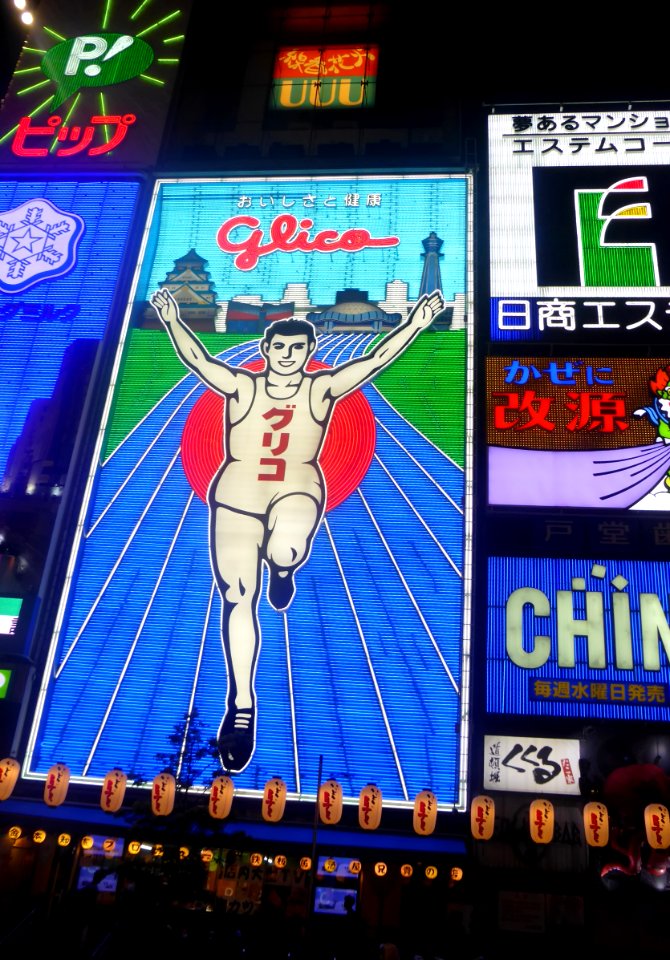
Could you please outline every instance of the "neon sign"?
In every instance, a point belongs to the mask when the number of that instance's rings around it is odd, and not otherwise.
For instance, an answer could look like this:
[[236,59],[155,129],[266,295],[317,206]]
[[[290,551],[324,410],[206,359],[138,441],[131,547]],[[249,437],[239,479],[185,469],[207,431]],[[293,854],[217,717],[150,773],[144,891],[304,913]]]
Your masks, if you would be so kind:
[[654,511],[670,511],[670,363],[667,358],[574,357],[559,359],[513,356],[487,359],[488,417],[489,503],[499,505],[612,508]]
[[55,110],[84,86],[99,88],[124,82],[140,75],[153,63],[155,55],[151,47],[143,39],[125,34],[102,34],[78,36],[58,44],[47,52],[42,60],[41,69],[58,87],[49,108]]
[[276,58],[273,79],[272,106],[278,109],[337,108],[368,107],[374,105],[378,55],[378,48],[374,46],[356,47],[286,48],[279,51]]
[[[157,182],[141,264],[118,350],[119,365],[90,467],[92,478],[71,557],[71,588],[54,627],[45,684],[32,735],[28,766],[37,778],[54,751],[66,755],[77,777],[98,779],[114,766],[150,774],[191,694],[207,737],[218,738],[222,768],[261,799],[269,768],[282,777],[292,798],[308,789],[306,778],[326,748],[328,767],[351,803],[373,776],[388,799],[409,807],[426,782],[426,755],[432,756],[431,787],[444,805],[463,805],[469,699],[462,664],[469,637],[466,613],[470,574],[467,423],[470,418],[470,179],[461,175],[173,179]],[[229,554],[216,555],[216,524],[228,515],[247,530],[225,544],[242,548],[291,484],[300,496],[300,522],[310,509],[315,520],[299,553],[285,551],[295,571],[294,590],[282,574],[279,537],[257,549],[245,617],[222,617],[223,605],[239,600],[224,588]],[[233,619],[251,625],[252,655],[232,664]],[[195,351],[223,389],[207,389],[190,364]],[[436,284],[442,289],[432,317],[424,316],[422,284]],[[185,353],[177,355],[167,326],[178,322],[170,297],[178,307]],[[333,681],[328,710],[315,694],[326,671]],[[278,220],[291,228],[289,250],[270,226]],[[297,379],[280,397],[270,373]],[[253,403],[243,418],[231,382]],[[339,238],[339,249],[323,253],[313,244],[318,241]],[[362,385],[336,378],[366,370]],[[246,249],[221,249],[221,224],[226,238]],[[423,722],[416,717],[416,689],[421,688]],[[197,779],[211,784],[209,757]],[[65,705],[83,700],[88,709],[74,712]],[[338,728],[352,732],[343,742],[333,735]]]
[[[62,122],[61,117],[56,115],[49,117],[45,126],[32,125],[30,117],[23,117],[19,122],[17,131],[11,144],[12,153],[22,157],[46,157],[57,144],[69,143],[69,146],[59,146],[54,152],[55,157],[71,157],[86,151],[86,156],[100,156],[111,152],[124,141],[129,127],[135,123],[137,117],[133,114],[121,115],[95,115],[89,118],[86,126],[74,125],[70,126]],[[51,138],[48,146],[28,146],[27,140],[34,137]],[[100,133],[103,142],[91,147],[96,133]],[[110,136],[109,127],[113,128]]]
[[0,212],[0,292],[17,293],[27,289],[49,276],[53,277],[66,274],[75,266],[77,246],[84,229],[84,221],[77,215],[60,209],[45,198],[37,198],[26,201],[12,210]]
[[42,0],[39,21],[33,25],[2,106],[0,117],[0,166],[15,167],[26,162],[62,169],[84,162],[146,166],[156,159],[192,0],[186,0],[178,7],[165,2],[137,3],[132,0],[118,0],[113,4],[100,0],[73,0],[65,6],[56,0]]
[[666,564],[637,561],[602,561],[511,558],[489,559],[489,605],[487,709],[494,712],[598,717],[667,718],[670,705],[670,580]]
[[[33,496],[44,504],[62,495],[98,344],[107,327],[139,194],[139,181],[60,178],[49,182],[0,178],[0,349],[6,373],[0,407],[0,503],[7,540],[25,535],[25,517],[14,506],[17,497]],[[22,590],[36,588],[42,571],[39,563],[34,563]],[[41,533],[45,555],[51,528],[46,522]],[[17,630],[16,649],[24,642],[22,617]],[[5,604],[0,614],[11,613]],[[8,618],[0,617],[6,629]]]
[[497,114],[489,118],[491,338],[499,341],[642,342],[668,338],[670,296],[670,245],[668,241],[670,169],[667,154],[670,112],[662,110],[637,112],[507,115]]
[[[252,270],[257,266],[260,258],[275,252],[291,253],[295,251],[329,253],[336,251],[356,252],[366,248],[396,246],[400,242],[397,236],[373,238],[365,228],[351,227],[340,233],[335,229],[322,229],[311,238],[309,232],[314,225],[314,220],[307,218],[300,220],[289,214],[282,214],[273,219],[268,229],[269,239],[264,243],[264,234],[258,218],[241,215],[230,218],[220,228],[217,234],[217,243],[224,252],[235,253],[234,265],[242,270]],[[236,240],[231,238],[232,232],[242,227],[247,227],[251,230],[246,239]]]

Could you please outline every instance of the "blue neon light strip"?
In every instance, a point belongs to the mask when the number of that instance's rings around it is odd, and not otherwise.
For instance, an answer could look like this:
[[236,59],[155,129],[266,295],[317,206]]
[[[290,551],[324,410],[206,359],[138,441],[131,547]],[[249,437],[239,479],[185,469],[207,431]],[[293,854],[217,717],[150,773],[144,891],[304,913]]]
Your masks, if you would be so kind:
[[77,339],[100,339],[107,323],[139,190],[139,183],[72,180],[31,182],[5,180],[0,182],[0,212],[9,211],[33,199],[45,197],[56,207],[82,218],[84,226],[73,267],[66,275],[44,279],[20,293],[0,292],[0,347],[3,364],[3,388],[0,409],[0,478],[4,475],[10,450],[24,428],[31,404],[38,398],[49,399],[56,383],[66,348]]

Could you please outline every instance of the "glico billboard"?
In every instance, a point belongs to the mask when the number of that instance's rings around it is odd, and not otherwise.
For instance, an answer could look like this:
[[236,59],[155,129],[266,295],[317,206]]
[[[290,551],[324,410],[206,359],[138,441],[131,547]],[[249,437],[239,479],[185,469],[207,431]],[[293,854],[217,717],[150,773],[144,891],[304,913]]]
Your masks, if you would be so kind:
[[489,504],[500,505],[625,509],[651,511],[670,511],[670,356],[656,358],[614,357],[583,358],[487,357],[487,419]]
[[641,561],[491,557],[489,561],[489,605],[487,651],[487,711],[502,714],[668,721],[670,710],[670,566],[666,563]]
[[282,775],[292,797],[315,796],[319,768],[339,781],[351,802],[371,780],[394,805],[410,804],[427,783],[444,805],[463,807],[467,755],[470,535],[468,426],[471,421],[471,183],[467,175],[162,180],[156,184],[136,286],[121,340],[70,566],[69,586],[55,623],[48,668],[27,758],[29,776],[44,772],[58,756],[79,780],[100,780],[113,765],[152,779],[179,723],[193,715],[216,746],[197,771],[198,784],[209,784],[214,767],[235,775],[237,789],[255,794],[271,776]]
[[602,344],[650,342],[665,343],[670,329],[670,246],[667,226],[670,221],[670,113],[666,111],[635,111],[496,115],[489,117],[491,339],[496,340]]

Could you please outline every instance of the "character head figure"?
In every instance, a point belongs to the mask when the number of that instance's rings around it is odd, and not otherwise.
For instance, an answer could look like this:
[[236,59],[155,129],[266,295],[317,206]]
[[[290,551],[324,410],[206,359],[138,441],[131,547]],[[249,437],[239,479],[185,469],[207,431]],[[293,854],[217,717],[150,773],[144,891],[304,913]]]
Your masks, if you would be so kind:
[[267,362],[268,369],[275,373],[286,376],[302,371],[309,359],[315,351],[317,344],[315,330],[311,322],[292,318],[285,320],[276,321],[267,328],[260,344],[260,349]]
[[664,369],[659,368],[656,373],[655,377],[652,377],[649,382],[650,389],[655,398],[654,404],[661,419],[667,423],[670,422],[670,365]]

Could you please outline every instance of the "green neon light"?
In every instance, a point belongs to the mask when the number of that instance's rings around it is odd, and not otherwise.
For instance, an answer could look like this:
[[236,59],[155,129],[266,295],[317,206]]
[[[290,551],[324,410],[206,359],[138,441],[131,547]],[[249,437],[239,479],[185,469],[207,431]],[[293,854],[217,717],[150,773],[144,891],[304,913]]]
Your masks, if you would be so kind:
[[47,79],[40,82],[22,90],[17,91],[17,96],[22,96],[35,90],[51,82],[49,79]]
[[107,0],[104,11],[102,25],[102,29],[106,29],[108,24],[111,11],[112,4],[112,0]]
[[[27,114],[29,117],[33,117],[36,114],[52,100],[51,94],[47,99],[40,104],[31,112]],[[0,144],[4,142],[8,138],[18,129],[18,124],[17,124],[9,130],[4,136],[0,138]]]
[[7,132],[4,136],[0,138],[0,145],[15,132],[18,128],[18,124],[17,124]]
[[141,37],[154,30],[164,24],[173,20],[181,15],[181,10],[177,10],[170,14],[136,34],[137,37]]
[[44,31],[60,41],[64,41],[66,38],[47,26],[44,26]]
[[[154,58],[154,50],[143,40],[134,38],[129,49],[111,59],[98,60],[96,67],[98,73],[93,75],[85,71],[78,71],[73,75],[66,72],[67,63],[78,40],[72,39],[56,45],[44,56],[41,66],[43,73],[55,83],[56,87],[52,109],[56,110],[81,88],[91,87],[97,90],[108,85],[117,84],[137,76],[143,71],[148,69]],[[106,33],[107,40],[120,40],[123,35]]]
[[140,77],[150,83],[161,86],[165,85],[165,81],[150,76],[145,74],[140,74]]
[[15,70],[14,73],[15,75],[19,75],[37,71],[41,69],[39,66],[34,66],[36,67],[24,68]]
[[27,52],[39,54],[45,54],[46,50],[34,48],[26,47],[22,48]]
[[[81,94],[77,93],[73,102],[70,107],[68,112],[64,119],[64,124],[68,123],[74,111]],[[54,152],[59,142],[55,139],[50,148],[50,152]]]
[[164,63],[168,64],[173,63],[179,63],[179,58],[157,58],[156,62],[159,63]]
[[[104,92],[100,91],[99,96],[100,103],[101,115],[107,115],[107,110],[103,93]],[[104,131],[105,135],[109,140],[109,135],[108,124],[104,124]]]
[[182,34],[178,35],[172,37],[166,38],[161,41],[165,44],[169,44],[182,41],[186,35]]
[[[605,217],[600,214],[600,203],[606,191],[577,190],[577,214],[579,221],[579,242],[581,246],[583,264],[582,281],[585,286],[629,286],[652,287],[658,284],[653,253],[653,243],[632,245],[608,243],[603,236]],[[636,217],[640,215],[635,208],[629,215]],[[640,203],[639,208],[647,206]]]
[[[417,417],[420,424],[418,428],[441,450],[463,466],[465,425],[462,410],[465,386],[465,366],[466,334],[464,330],[450,332],[448,336],[418,338],[400,359],[376,378],[376,383],[383,396],[406,418]],[[164,395],[183,375],[183,370],[163,332],[135,328],[130,335],[124,370],[107,432],[103,457],[107,457]],[[200,333],[203,343],[214,355],[233,345],[250,342],[248,336],[223,333]],[[440,390],[427,397],[422,379],[415,376],[415,370],[450,370],[453,374],[441,384]],[[445,418],[442,399],[447,397],[447,408],[453,410],[453,418]],[[151,380],[147,381],[147,368],[152,370]]]
[[138,7],[134,12],[130,14],[130,20],[135,20],[140,14],[144,8],[151,0],[143,0]]
[[22,599],[18,598],[0,597],[0,616],[8,616],[15,617],[20,614],[22,603]]

